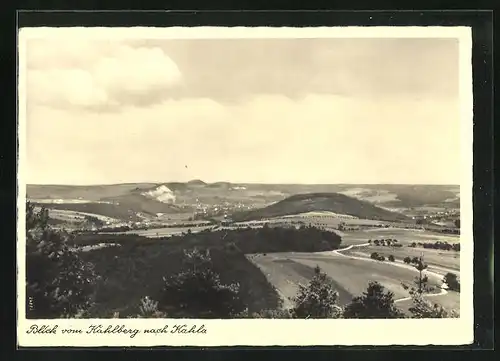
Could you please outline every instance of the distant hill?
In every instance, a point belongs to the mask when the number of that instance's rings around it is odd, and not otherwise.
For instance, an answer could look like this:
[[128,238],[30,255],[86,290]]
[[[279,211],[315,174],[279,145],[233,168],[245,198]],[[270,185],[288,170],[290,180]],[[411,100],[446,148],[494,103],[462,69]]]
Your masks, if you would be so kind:
[[[278,207],[275,202],[298,200],[302,194],[337,194],[335,200],[317,200],[308,205],[303,201],[294,205],[285,203],[285,206],[293,210],[287,212],[293,213],[295,208],[310,211],[324,210],[339,213],[354,212],[356,216],[368,214],[368,216],[391,218],[391,213],[387,208],[407,208],[427,206],[446,208],[460,208],[460,186],[416,185],[347,185],[253,184],[223,182],[207,183],[201,180],[192,180],[187,182],[108,184],[106,185],[27,185],[27,198],[35,202],[45,203],[47,207],[94,213],[126,220],[135,218],[134,214],[138,212],[153,215],[157,213],[167,214],[193,212],[192,205],[200,203],[209,206],[217,206],[221,204],[243,204],[255,208],[261,208],[271,205]],[[271,212],[276,208],[269,208],[264,212]],[[48,204],[51,199],[58,204]],[[341,199],[339,193],[347,197]]]
[[232,218],[236,221],[244,221],[261,219],[315,211],[328,211],[340,214],[345,214],[364,219],[373,219],[391,221],[402,221],[409,220],[407,216],[380,208],[368,202],[363,201],[338,193],[305,193],[291,196],[285,199],[264,208],[248,211],[234,213]]
[[189,181],[188,180],[187,184],[190,185],[205,186],[207,184],[204,181],[197,179]]

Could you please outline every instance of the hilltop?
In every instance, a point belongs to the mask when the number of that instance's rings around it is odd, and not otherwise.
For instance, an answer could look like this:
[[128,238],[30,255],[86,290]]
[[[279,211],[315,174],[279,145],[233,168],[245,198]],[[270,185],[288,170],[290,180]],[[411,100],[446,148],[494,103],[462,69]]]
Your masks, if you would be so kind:
[[[293,213],[297,210],[310,211],[330,211],[336,213],[353,214],[361,218],[369,217],[373,218],[394,219],[394,212],[401,212],[413,217],[427,215],[429,211],[452,209],[457,210],[460,204],[459,186],[407,185],[320,185],[266,184],[236,183],[224,182],[207,183],[200,180],[192,180],[188,182],[140,183],[102,185],[27,185],[27,198],[36,204],[43,204],[49,208],[97,214],[125,221],[140,221],[142,216],[153,218],[159,213],[170,219],[172,215],[181,215],[186,218],[191,216],[201,208],[209,218],[220,213],[249,212],[252,208],[257,216],[262,212],[276,213],[276,207],[286,206],[284,214]],[[315,195],[314,204],[307,205],[300,197],[304,194]],[[329,199],[317,199],[320,194],[328,194]],[[244,218],[251,215],[243,213],[236,216]],[[295,204],[285,203],[301,200]],[[279,201],[286,201],[277,206]],[[277,215],[284,212],[277,210]],[[272,208],[266,209],[271,204]]]
[[404,221],[409,219],[406,216],[380,208],[368,202],[359,200],[339,193],[308,193],[294,195],[264,208],[248,211],[235,213],[232,218],[236,221],[245,221],[289,215],[317,211],[328,211],[336,213],[349,215],[364,219],[373,219],[391,221]]

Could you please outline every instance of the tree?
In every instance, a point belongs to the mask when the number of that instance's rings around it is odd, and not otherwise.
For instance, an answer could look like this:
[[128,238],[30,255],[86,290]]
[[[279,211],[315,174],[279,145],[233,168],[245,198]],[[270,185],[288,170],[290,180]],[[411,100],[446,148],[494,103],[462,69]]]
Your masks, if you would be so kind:
[[456,219],[454,222],[454,224],[456,228],[460,228],[460,219]]
[[403,261],[405,264],[409,264],[413,261],[412,260],[409,256],[406,256],[403,260]]
[[428,283],[428,276],[422,273],[424,270],[428,268],[428,264],[424,263],[423,257],[415,257],[410,261],[420,274],[415,278],[413,287],[402,283],[402,285],[405,290],[409,290],[410,294],[414,293],[419,294],[427,293],[432,291],[432,287]]
[[366,291],[360,296],[355,297],[345,308],[343,314],[344,318],[378,319],[397,318],[403,318],[404,316],[403,312],[396,307],[394,301],[394,294],[389,291],[386,292],[384,287],[377,282],[372,282],[369,283]]
[[93,286],[98,279],[92,264],[83,262],[76,251],[70,249],[67,242],[71,235],[64,232],[51,229],[48,224],[49,216],[48,210],[44,208],[37,212],[31,203],[27,201],[26,208],[26,298],[27,302],[26,307],[27,318],[56,318],[77,317],[86,313],[92,305],[95,294]]
[[460,282],[458,281],[458,277],[456,274],[449,272],[444,276],[443,281],[448,287],[451,290],[455,291],[460,292]]
[[299,285],[299,291],[296,297],[295,297],[290,300],[294,302],[294,306],[292,312],[295,318],[338,318],[341,314],[341,308],[337,305],[338,293],[335,289],[333,283],[329,277],[317,266],[314,270],[315,274],[307,286]]
[[395,261],[395,257],[393,255],[389,255],[388,259],[389,261],[394,262]]
[[437,304],[432,304],[429,300],[425,299],[422,295],[416,292],[411,292],[412,301],[412,305],[409,309],[410,313],[412,314],[412,318],[457,318],[459,313],[454,310],[449,311]]
[[420,257],[416,263],[415,261],[415,268],[419,271],[419,275],[416,280],[415,283],[416,283],[418,288],[417,289],[418,293],[421,294],[427,290],[428,277],[425,275],[423,275],[423,271],[428,268],[428,265],[424,263],[423,258],[424,257]]
[[371,252],[370,258],[373,259],[378,260],[379,258],[379,254],[377,252],[373,252],[372,254]]
[[203,252],[195,249],[190,251],[185,251],[184,262],[185,270],[168,277],[164,277],[164,284],[162,296],[160,300],[160,311],[172,313],[168,311],[178,312],[182,316],[201,318],[228,318],[238,314],[246,308],[240,296],[239,284],[222,284],[219,274],[212,269],[211,257],[209,251]]
[[380,241],[378,240],[374,240],[373,243],[377,246],[381,245],[380,244]]

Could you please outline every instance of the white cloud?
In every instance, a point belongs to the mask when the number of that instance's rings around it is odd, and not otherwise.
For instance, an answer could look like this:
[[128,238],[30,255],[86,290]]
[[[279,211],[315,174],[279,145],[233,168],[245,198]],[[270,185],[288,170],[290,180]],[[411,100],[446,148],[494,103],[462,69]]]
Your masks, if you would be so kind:
[[460,173],[460,159],[455,156],[460,150],[458,103],[429,100],[425,102],[407,101],[395,104],[391,101],[357,101],[347,98],[323,95],[310,95],[298,102],[281,96],[263,95],[248,101],[223,106],[209,99],[193,99],[171,100],[146,108],[132,107],[121,113],[91,114],[73,109],[33,108],[28,120],[28,159],[29,183],[116,183],[123,182],[188,180],[198,178],[208,181],[228,180],[238,181],[329,183],[399,182],[404,183],[456,183]]
[[122,43],[102,41],[80,41],[30,40],[27,44],[27,62],[28,102],[30,106],[37,104],[59,107],[112,107],[126,104],[133,105],[136,98],[143,102],[158,100],[158,95],[181,84],[182,76],[178,66],[159,48],[138,48]]

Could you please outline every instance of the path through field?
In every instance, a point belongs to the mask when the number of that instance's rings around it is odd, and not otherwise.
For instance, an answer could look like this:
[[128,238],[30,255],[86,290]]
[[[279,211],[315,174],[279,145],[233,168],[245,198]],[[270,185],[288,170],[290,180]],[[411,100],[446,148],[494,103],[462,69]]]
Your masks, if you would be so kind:
[[[418,273],[414,267],[398,262],[383,262],[342,253],[357,247],[364,247],[369,244],[359,244],[350,246],[336,251],[313,253],[276,253],[265,255],[249,255],[250,259],[260,268],[270,281],[279,291],[285,300],[285,307],[291,307],[291,303],[288,299],[296,295],[300,284],[306,285],[314,274],[313,267],[318,266],[331,277],[339,294],[339,304],[344,305],[350,302],[354,296],[360,295],[365,291],[369,281],[378,281],[387,289],[393,292],[397,303],[404,305],[409,299],[409,293],[402,287],[402,283],[411,284]],[[429,277],[429,283],[440,291],[435,294],[426,295],[446,307],[458,308],[459,302],[459,294],[447,291],[442,285],[443,272],[426,270],[425,274]]]

